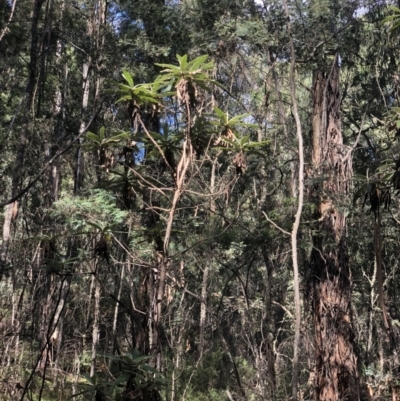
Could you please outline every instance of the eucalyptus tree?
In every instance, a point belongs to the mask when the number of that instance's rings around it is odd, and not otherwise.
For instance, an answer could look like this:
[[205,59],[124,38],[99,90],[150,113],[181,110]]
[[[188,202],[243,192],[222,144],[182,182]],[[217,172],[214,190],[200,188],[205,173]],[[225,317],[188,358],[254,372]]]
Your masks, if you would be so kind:
[[[311,194],[316,203],[313,216],[315,220],[310,261],[310,290],[315,336],[316,355],[315,368],[315,386],[314,399],[321,400],[358,399],[359,392],[357,358],[355,352],[353,317],[351,302],[351,272],[347,244],[347,219],[342,204],[350,194],[352,173],[352,146],[346,146],[343,137],[341,118],[340,65],[339,58],[345,59],[347,49],[343,48],[343,41],[340,32],[356,22],[353,15],[357,5],[353,2],[331,3],[309,2],[307,11],[308,23],[316,25],[321,21],[321,32],[325,37],[318,43],[314,42],[315,46],[310,55],[314,62],[311,93],[312,103],[312,162],[308,174],[315,184]],[[326,47],[325,56],[315,49],[321,45]]]

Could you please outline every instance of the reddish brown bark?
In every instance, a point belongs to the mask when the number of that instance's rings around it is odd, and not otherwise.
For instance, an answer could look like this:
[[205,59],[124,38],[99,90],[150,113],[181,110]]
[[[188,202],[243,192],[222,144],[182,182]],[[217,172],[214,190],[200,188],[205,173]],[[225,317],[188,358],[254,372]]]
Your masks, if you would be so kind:
[[339,81],[339,66],[336,58],[329,72],[319,70],[314,73],[313,86],[313,153],[314,175],[320,183],[317,187],[317,209],[316,216],[318,220],[317,234],[313,237],[313,250],[311,256],[311,277],[312,305],[315,333],[316,361],[315,384],[315,401],[355,400],[359,399],[357,360],[354,349],[355,338],[352,322],[351,299],[351,277],[346,240],[346,216],[338,206],[348,193],[349,180],[352,174],[351,155],[344,145],[341,130]]

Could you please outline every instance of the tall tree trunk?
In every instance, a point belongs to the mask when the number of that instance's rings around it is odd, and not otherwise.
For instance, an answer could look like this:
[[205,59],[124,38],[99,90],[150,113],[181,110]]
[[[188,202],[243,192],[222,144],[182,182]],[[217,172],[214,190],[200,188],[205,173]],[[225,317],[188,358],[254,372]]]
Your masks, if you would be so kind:
[[[34,91],[37,79],[37,61],[38,57],[37,53],[38,45],[38,26],[41,10],[44,0],[34,0],[31,15],[31,40],[30,53],[29,76],[25,94],[24,117],[23,125],[19,141],[19,145],[15,161],[12,185],[11,197],[15,197],[18,193],[21,182],[23,170],[26,146],[30,135],[30,119],[34,97]],[[6,206],[3,228],[2,246],[0,252],[0,281],[7,263],[7,258],[10,240],[11,224],[12,220],[16,217],[19,202],[15,201]]]
[[329,71],[316,70],[313,77],[313,158],[314,170],[321,183],[317,195],[317,205],[318,233],[313,238],[313,249],[311,255],[311,274],[312,306],[315,334],[316,359],[315,384],[315,400],[322,401],[357,400],[359,396],[357,360],[354,350],[355,337],[352,322],[351,297],[351,276],[346,239],[346,216],[338,207],[338,202],[349,193],[349,180],[352,174],[351,155],[344,147],[341,129],[338,54]]
[[[62,40],[57,38],[55,52],[55,64],[57,67],[57,73],[59,79],[54,96],[54,107],[53,114],[55,121],[53,141],[50,151],[50,157],[54,157],[59,149],[60,144],[64,135],[64,115],[65,111],[64,106],[64,96],[63,86],[65,89],[68,75],[68,63],[62,64],[63,46]],[[50,200],[53,202],[58,200],[58,196],[60,179],[60,160],[56,159],[52,164],[49,169]],[[62,0],[60,5],[59,25],[59,29],[62,29],[63,16],[65,7],[65,0]]]
[[292,400],[297,401],[298,397],[298,392],[299,360],[300,336],[301,315],[300,292],[297,241],[297,237],[299,229],[303,206],[304,196],[304,154],[302,130],[298,108],[296,94],[295,71],[295,52],[288,6],[286,0],[284,0],[284,8],[287,21],[287,27],[290,39],[290,52],[291,56],[290,77],[290,84],[293,113],[296,125],[296,129],[298,142],[299,167],[298,178],[298,197],[295,189],[292,189],[298,201],[298,205],[291,233],[291,243],[294,285],[295,323],[295,331],[293,349],[293,367],[292,390]]
[[88,116],[88,111],[90,90],[90,74],[93,70],[94,92],[94,107],[99,97],[101,81],[99,74],[103,58],[103,54],[105,41],[102,30],[106,23],[107,9],[107,3],[103,0],[93,0],[90,16],[87,23],[87,55],[82,66],[82,92],[81,117],[78,136],[79,134],[78,146],[76,155],[75,170],[74,193],[76,194],[84,187],[85,165],[85,161],[82,146],[84,141],[82,135],[88,127],[86,120]]
[[[78,134],[80,135],[84,132],[85,128],[85,119],[86,111],[88,106],[89,94],[89,82],[90,56],[88,58],[84,63],[82,69],[82,77],[83,79],[82,84],[83,96],[82,94],[81,118],[79,132]],[[84,156],[82,148],[83,138],[79,137],[79,145],[77,149],[76,158],[75,172],[74,193],[77,194],[79,190],[83,188],[84,182]]]
[[[77,149],[75,167],[74,193],[75,195],[83,188],[84,182],[84,156],[82,148],[83,140],[81,136],[85,130],[86,119],[89,102],[89,89],[90,85],[89,74],[92,67],[93,34],[95,22],[93,14],[88,18],[87,27],[87,33],[86,35],[88,43],[87,55],[82,66],[82,93],[81,112],[81,116],[78,135],[79,135],[78,147]],[[93,4],[93,9],[95,8],[95,4]]]

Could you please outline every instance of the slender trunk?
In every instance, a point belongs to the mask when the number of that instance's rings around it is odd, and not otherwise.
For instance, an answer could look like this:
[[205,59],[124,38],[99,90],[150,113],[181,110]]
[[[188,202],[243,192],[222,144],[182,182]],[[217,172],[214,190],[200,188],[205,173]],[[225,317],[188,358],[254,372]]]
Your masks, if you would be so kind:
[[[52,352],[54,364],[56,368],[57,368],[59,357],[59,351],[61,346],[62,336],[63,320],[66,302],[69,291],[70,283],[70,278],[68,277],[61,280],[60,296],[58,304],[56,305],[56,309],[54,315],[52,325],[50,341],[52,348]],[[56,379],[57,371],[55,368],[55,381]]]
[[[94,17],[92,14],[88,19],[87,32],[86,36],[88,41],[87,57],[82,66],[82,92],[81,115],[79,130],[78,135],[81,136],[85,129],[87,110],[89,102],[89,92],[90,84],[89,75],[92,65],[92,54],[93,43]],[[76,156],[75,173],[74,190],[74,194],[77,194],[84,184],[84,156],[82,148],[83,138],[79,137],[78,146]]]
[[[179,378],[183,371],[182,370],[181,365],[182,357],[184,352],[183,337],[185,335],[185,331],[184,324],[178,326],[174,329],[172,325],[171,330],[170,341],[171,347],[175,350],[174,354],[175,356],[173,359],[173,365],[171,377],[171,382],[170,401],[175,401],[177,397],[177,385],[179,382]],[[183,304],[185,296],[185,292],[183,292],[177,310],[181,312],[177,313],[184,315],[184,308]],[[200,359],[198,357],[193,372],[195,371],[199,363]],[[186,383],[190,383],[192,375],[190,376]],[[184,399],[184,396],[180,398],[180,399]],[[168,394],[166,398],[168,401]]]
[[383,282],[382,259],[382,242],[380,229],[381,223],[380,211],[378,209],[378,217],[375,222],[374,231],[374,245],[375,259],[377,271],[378,298],[380,307],[382,312],[383,322],[392,348],[394,339],[392,333],[391,321],[387,311],[386,305],[384,297]]
[[328,74],[322,70],[315,71],[313,78],[313,160],[315,173],[324,179],[318,192],[318,200],[316,217],[318,221],[318,229],[321,233],[313,236],[313,249],[311,255],[311,264],[312,306],[315,334],[316,359],[315,376],[315,401],[359,400],[357,361],[354,349],[355,339],[352,321],[351,298],[351,275],[346,240],[347,223],[345,214],[335,205],[337,197],[343,198],[350,192],[348,187],[352,172],[351,155],[344,147],[341,131],[338,54],[336,56]]
[[300,333],[301,315],[299,273],[297,247],[297,236],[299,229],[300,221],[302,213],[304,196],[304,155],[302,129],[297,105],[295,79],[295,54],[288,8],[287,1],[284,0],[284,7],[287,20],[288,33],[290,38],[291,64],[290,69],[290,84],[294,118],[295,118],[298,143],[299,166],[298,179],[298,205],[292,230],[291,235],[292,261],[293,266],[294,286],[295,320],[295,334],[294,339],[293,362],[292,395],[292,400],[297,401],[298,382],[299,370],[299,357]]
[[162,367],[161,340],[161,332],[162,302],[164,297],[166,277],[168,262],[168,256],[164,253],[160,253],[157,255],[158,261],[158,267],[153,287],[152,307],[153,305],[153,323],[151,332],[152,336],[150,343],[150,349],[154,356],[154,363],[157,370],[161,371]]
[[[79,132],[78,134],[81,135],[85,129],[85,121],[86,111],[88,106],[89,94],[89,78],[90,60],[90,56],[88,56],[88,60],[83,64],[82,71],[82,91],[83,89],[81,112],[82,116],[81,117]],[[80,136],[76,157],[75,173],[74,192],[76,194],[83,188],[84,182],[84,156],[82,148],[83,140]]]
[[203,278],[201,288],[201,297],[202,301],[200,307],[200,333],[198,353],[200,359],[203,355],[204,343],[204,333],[206,316],[206,312],[207,304],[206,305],[207,297],[207,286],[209,271],[210,269],[207,261],[203,273]]
[[16,202],[10,204],[5,207],[2,238],[2,243],[0,253],[0,282],[4,272],[7,265],[7,259],[10,240],[11,226],[12,219],[14,206],[15,206]]
[[[87,38],[88,42],[87,57],[82,66],[82,92],[81,115],[78,146],[76,157],[74,192],[76,194],[83,188],[84,182],[84,170],[85,162],[82,148],[83,140],[81,136],[87,128],[86,125],[86,120],[89,102],[89,94],[90,82],[89,75],[92,68],[95,76],[94,87],[94,103],[95,105],[99,97],[101,80],[99,76],[102,60],[102,55],[105,40],[101,31],[106,22],[107,7],[105,0],[94,0],[92,8],[92,12],[88,20],[87,31]],[[92,56],[93,52],[96,56]]]
[[20,332],[21,327],[20,314],[23,303],[26,285],[25,284],[20,292],[17,290],[15,273],[13,275],[10,279],[10,284],[13,288],[12,297],[12,305],[11,328],[11,333],[12,335],[7,345],[7,348],[13,344],[12,351],[8,349],[5,351],[5,355],[7,355],[7,366],[9,366],[13,357],[16,361],[21,355],[19,350]]
[[235,360],[223,335],[221,331],[222,330],[219,330],[219,334],[223,348],[224,348],[225,352],[229,359],[233,367],[233,370],[234,374],[241,396],[242,399],[247,401],[247,396],[242,384],[241,377],[238,370]]
[[[262,252],[266,268],[265,287],[265,320],[267,323],[268,327],[272,327],[274,324],[272,312],[272,307],[273,269],[273,265],[271,260],[267,249],[263,247]],[[266,357],[268,370],[267,371],[268,380],[270,387],[270,399],[275,401],[276,397],[276,392],[277,388],[276,383],[276,375],[275,362],[276,356],[273,347],[274,333],[270,332],[271,333],[267,339],[269,340],[266,345]]]
[[[113,354],[116,345],[117,331],[118,316],[119,308],[119,303],[117,302],[116,301],[115,306],[113,319],[112,332],[110,348],[110,354]],[[123,284],[125,268],[125,264],[124,264],[121,269],[121,274],[120,272],[118,291],[116,295],[117,299],[121,299],[121,296]],[[110,358],[109,365],[109,369],[111,366],[112,360]],[[129,254],[126,258],[130,258]]]
[[[62,42],[59,38],[56,43],[55,59],[55,63],[59,70],[59,80],[54,97],[54,109],[53,114],[56,121],[54,128],[54,141],[51,148],[50,157],[54,157],[59,149],[59,145],[64,135],[64,94],[62,89],[67,80],[68,74],[68,68],[66,63],[63,67],[61,60],[62,60],[63,46]],[[50,199],[52,202],[57,201],[58,197],[60,176],[59,165],[60,167],[60,160],[56,159],[52,164],[49,169]],[[65,0],[62,0],[60,8],[60,18],[59,16],[60,25],[59,29],[62,30],[62,23],[65,6]]]
[[366,358],[365,356],[366,366],[368,366],[372,362],[371,353],[373,341],[373,335],[374,317],[375,295],[375,287],[377,268],[377,263],[375,258],[373,273],[371,279],[368,279],[371,287],[370,296],[369,314],[368,325],[368,334],[366,352]]
[[52,358],[50,345],[48,335],[52,317],[51,307],[52,303],[52,297],[54,290],[54,281],[51,273],[46,273],[43,278],[43,282],[42,286],[43,290],[39,294],[39,301],[41,305],[41,318],[39,334],[40,345],[43,351],[39,365],[38,365],[40,369],[44,369],[49,361],[51,362]]
[[90,377],[93,377],[95,373],[96,361],[97,351],[99,340],[99,327],[100,305],[100,285],[98,281],[99,280],[95,280],[94,311],[94,317],[92,333],[92,354],[91,358]]
[[[152,301],[152,310],[151,312],[153,320],[152,337],[150,343],[150,347],[155,359],[155,365],[160,372],[161,370],[161,344],[160,340],[162,311],[162,302],[164,298],[167,273],[167,269],[169,261],[168,254],[173,224],[178,203],[184,191],[184,185],[187,171],[190,165],[193,151],[189,135],[184,139],[181,158],[176,169],[176,186],[172,200],[168,218],[166,228],[162,249],[157,249],[157,271],[155,272]],[[146,129],[147,136],[149,134]]]
[[88,304],[87,306],[86,317],[85,325],[87,328],[90,320],[91,311],[91,307],[93,288],[95,287],[95,283],[96,279],[94,275],[92,275],[91,281],[89,289],[88,300]]
[[9,29],[9,26],[12,22],[13,17],[15,12],[15,8],[17,3],[17,0],[14,0],[11,8],[10,15],[6,24],[2,30],[0,34],[0,44],[2,40],[7,33]]

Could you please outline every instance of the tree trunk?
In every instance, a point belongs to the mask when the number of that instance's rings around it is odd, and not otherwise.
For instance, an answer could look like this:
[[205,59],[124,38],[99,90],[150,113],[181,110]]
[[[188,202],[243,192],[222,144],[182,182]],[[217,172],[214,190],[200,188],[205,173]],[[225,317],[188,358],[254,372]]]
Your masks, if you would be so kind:
[[346,216],[338,207],[339,199],[348,195],[348,187],[352,172],[350,151],[345,151],[341,130],[338,58],[337,54],[329,73],[319,70],[314,73],[312,94],[313,98],[313,160],[315,176],[319,179],[318,194],[315,194],[317,205],[318,233],[313,238],[313,249],[311,255],[311,286],[312,296],[311,300],[315,332],[316,361],[315,382],[315,400],[324,401],[355,400],[359,399],[357,360],[354,350],[355,337],[352,322],[351,297],[351,275],[346,240]]
[[[38,26],[41,10],[44,0],[35,0],[33,4],[33,8],[31,12],[31,37],[29,73],[28,83],[25,94],[24,119],[20,137],[18,150],[15,161],[12,182],[11,198],[16,196],[21,183],[24,163],[26,146],[30,135],[30,117],[34,99],[34,89],[36,85],[37,77],[36,66],[37,68]],[[7,258],[10,241],[11,222],[16,216],[18,208],[18,202],[16,201],[6,206],[3,228],[3,232],[2,245],[0,253],[0,281],[7,263]]]
[[161,325],[162,311],[162,303],[165,292],[165,287],[168,262],[168,255],[164,252],[160,252],[157,256],[157,269],[154,280],[152,307],[153,326],[152,324],[152,338],[150,342],[150,349],[154,357],[154,364],[158,371],[162,371],[162,356],[161,335],[162,329]]
[[[94,31],[96,23],[93,12],[88,19],[87,26],[87,33],[86,35],[88,43],[87,55],[82,66],[82,91],[81,114],[78,136],[79,136],[78,145],[76,156],[74,179],[74,192],[75,196],[83,187],[84,183],[84,154],[82,149],[83,141],[82,135],[85,130],[86,120],[89,102],[90,72],[92,65],[92,56],[94,37]],[[93,5],[93,9],[95,9],[95,5]]]
[[[161,344],[162,324],[162,304],[165,294],[166,280],[169,261],[169,247],[171,238],[172,228],[178,204],[184,191],[184,185],[187,171],[190,165],[193,152],[191,141],[188,135],[183,142],[182,154],[176,170],[176,187],[171,202],[171,206],[168,216],[162,249],[160,244],[156,246],[157,268],[153,275],[153,283],[151,311],[152,321],[152,327],[150,343],[150,348],[154,358],[154,363],[158,371],[163,371],[162,360],[162,348]],[[188,132],[190,132],[190,119],[188,116]],[[149,132],[143,127],[149,137]]]
[[94,318],[92,330],[92,351],[91,360],[90,373],[90,377],[94,376],[96,368],[96,363],[97,351],[99,340],[99,330],[100,308],[100,284],[97,278],[95,281],[95,290],[94,301],[95,299],[94,308]]
[[[64,106],[65,100],[65,95],[63,89],[66,85],[68,74],[68,65],[62,62],[63,46],[61,39],[56,40],[55,63],[58,69],[58,77],[59,79],[54,96],[54,106],[53,115],[55,120],[54,133],[53,137],[54,141],[51,146],[50,157],[54,157],[59,150],[60,143],[61,143],[64,136],[64,116],[65,110]],[[56,159],[49,168],[49,174],[50,196],[51,202],[54,202],[58,200],[58,196],[60,180],[60,160]],[[62,24],[65,5],[65,0],[62,0],[60,6],[59,29],[62,29]]]
[[296,189],[295,179],[292,174],[292,192],[296,197],[298,202],[296,214],[291,233],[291,247],[292,253],[293,275],[294,298],[295,310],[295,331],[293,347],[293,366],[292,389],[292,400],[297,401],[298,397],[298,379],[300,370],[299,361],[300,336],[301,316],[300,293],[300,285],[298,259],[297,238],[300,225],[300,220],[302,215],[304,196],[304,152],[302,128],[299,115],[296,94],[295,69],[295,52],[288,6],[287,1],[283,0],[287,22],[287,27],[290,39],[290,52],[291,56],[290,81],[291,97],[294,117],[296,124],[296,128],[298,143],[299,169],[298,172],[298,195]]
[[198,354],[200,360],[202,358],[204,347],[204,343],[205,327],[207,307],[207,289],[208,279],[210,268],[209,262],[207,260],[203,272],[203,276],[201,288],[201,297],[202,301],[200,305],[200,321],[199,326],[200,326]]

